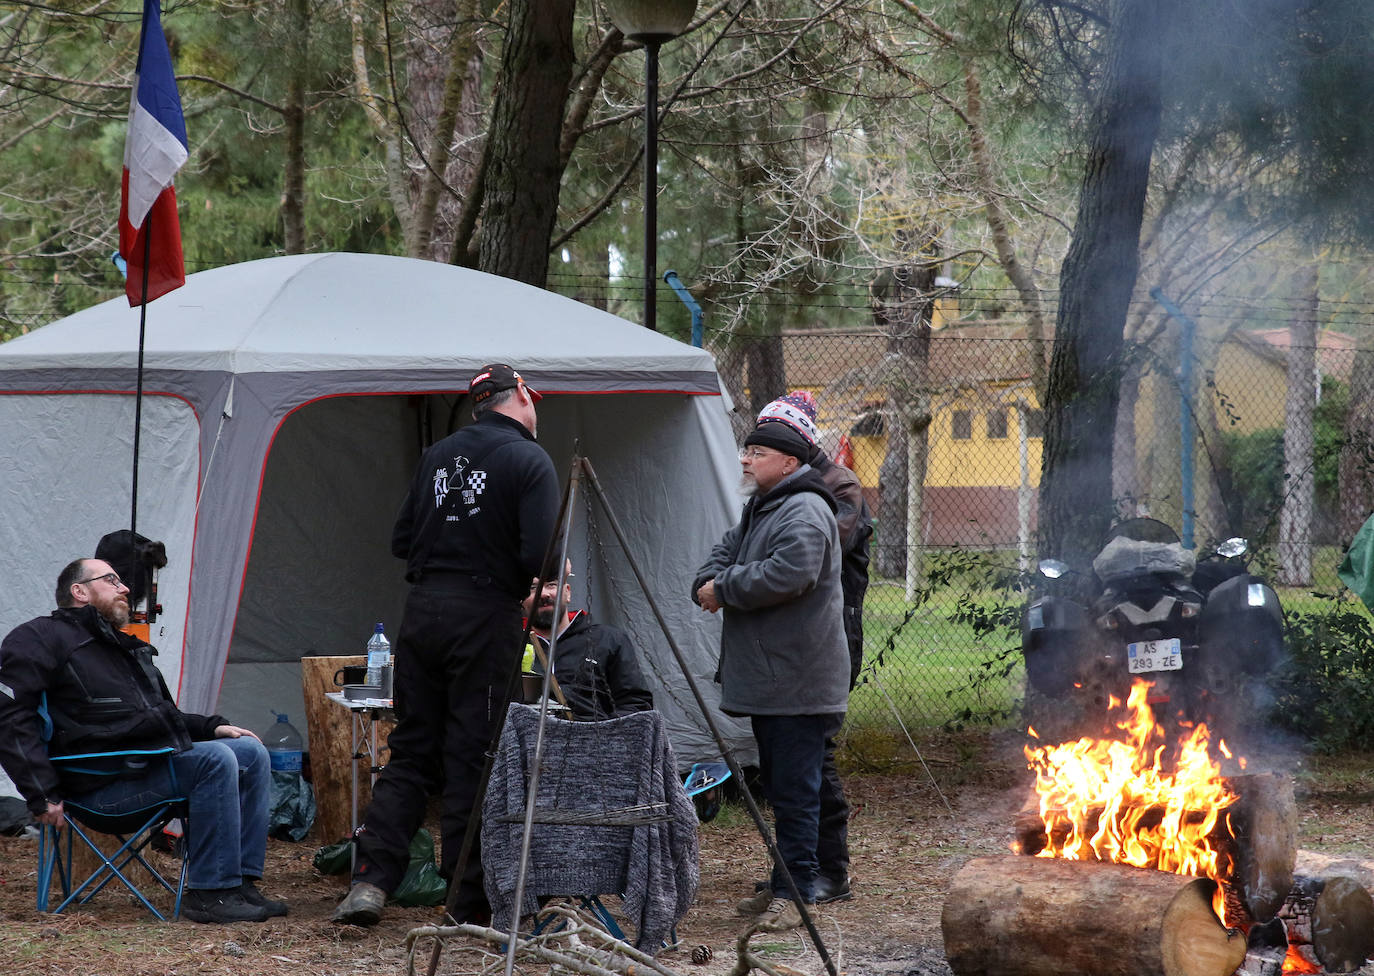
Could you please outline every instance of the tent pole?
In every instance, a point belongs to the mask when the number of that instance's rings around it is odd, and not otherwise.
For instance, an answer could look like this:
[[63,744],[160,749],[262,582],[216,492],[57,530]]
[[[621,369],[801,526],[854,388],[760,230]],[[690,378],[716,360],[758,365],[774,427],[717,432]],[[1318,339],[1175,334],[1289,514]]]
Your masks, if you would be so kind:
[[[525,884],[527,879],[535,811],[541,770],[550,689],[561,621],[566,608],[564,603],[569,539],[582,467],[575,455],[569,479],[568,499],[560,529],[561,542],[556,579],[559,585],[556,593],[552,628],[544,671],[539,713],[539,728],[535,739],[534,754],[528,782],[520,854],[505,965],[504,976],[514,976],[515,961]],[[526,638],[542,596],[542,586],[533,592],[528,620]],[[494,758],[499,743],[489,752]]]

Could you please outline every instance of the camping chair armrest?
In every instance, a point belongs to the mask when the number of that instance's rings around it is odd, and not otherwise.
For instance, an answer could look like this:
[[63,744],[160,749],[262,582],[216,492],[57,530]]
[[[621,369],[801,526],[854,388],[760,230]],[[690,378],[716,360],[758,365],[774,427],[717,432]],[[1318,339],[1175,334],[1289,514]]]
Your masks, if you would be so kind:
[[152,758],[171,755],[177,752],[175,748],[170,746],[154,749],[143,749],[117,750],[55,756],[50,756],[49,761],[54,763],[97,758]]

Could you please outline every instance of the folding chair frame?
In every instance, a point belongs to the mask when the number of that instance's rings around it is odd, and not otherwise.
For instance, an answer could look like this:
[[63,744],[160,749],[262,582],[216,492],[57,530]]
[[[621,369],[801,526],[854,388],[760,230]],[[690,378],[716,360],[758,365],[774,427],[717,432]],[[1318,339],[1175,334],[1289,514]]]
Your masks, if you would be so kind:
[[[179,918],[190,858],[184,847],[179,850],[180,864],[178,882],[174,887],[142,854],[154,839],[158,827],[177,816],[186,817],[187,798],[181,794],[174,767],[169,767],[174,795],[136,811],[114,816],[88,810],[70,799],[63,804],[77,812],[76,818],[66,811],[61,826],[43,825],[39,840],[37,890],[37,910],[48,912],[53,874],[57,873],[64,900],[51,913],[58,914],[74,903],[83,906],[116,877],[158,920],[168,920],[123,871],[136,860],[161,887],[174,894],[173,918]],[[111,759],[145,763],[156,760],[169,762],[175,751],[171,746],[157,749],[131,750],[51,756],[50,761],[69,770],[99,775],[118,775],[103,763]],[[79,836],[88,849],[99,858],[102,864],[73,890],[72,859],[73,835]],[[108,856],[77,822],[78,818],[85,821],[89,830],[113,835],[121,842],[117,850]],[[45,741],[53,734],[45,693],[41,698],[39,710]],[[139,825],[131,831],[129,824]]]
[[[40,834],[37,897],[37,910],[48,912],[53,876],[57,875],[64,900],[51,912],[57,915],[73,904],[84,905],[112,881],[118,879],[148,911],[160,920],[168,919],[124,872],[133,863],[140,864],[157,883],[174,895],[172,918],[179,918],[190,859],[181,851],[177,885],[173,886],[144,856],[143,852],[154,839],[158,828],[177,813],[177,808],[185,803],[185,798],[175,797],[158,803],[147,818],[134,831],[113,833],[121,845],[108,856],[70,814],[64,814],[63,826],[44,825]],[[100,859],[101,865],[73,889],[72,858],[74,835],[79,836],[88,849]]]

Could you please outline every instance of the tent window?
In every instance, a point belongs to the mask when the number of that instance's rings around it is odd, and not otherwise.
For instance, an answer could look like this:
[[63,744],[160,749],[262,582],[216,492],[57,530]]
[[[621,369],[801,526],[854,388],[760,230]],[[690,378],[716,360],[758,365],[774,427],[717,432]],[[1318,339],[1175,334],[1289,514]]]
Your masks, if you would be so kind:
[[1008,430],[1007,413],[1005,408],[990,410],[987,414],[987,438],[992,439],[1006,439]]
[[1044,431],[1044,414],[1043,410],[1037,409],[1028,409],[1023,412],[1026,428],[1026,436],[1032,438],[1042,438]]
[[972,413],[967,410],[954,410],[951,417],[951,435],[954,440],[970,440],[972,435]]

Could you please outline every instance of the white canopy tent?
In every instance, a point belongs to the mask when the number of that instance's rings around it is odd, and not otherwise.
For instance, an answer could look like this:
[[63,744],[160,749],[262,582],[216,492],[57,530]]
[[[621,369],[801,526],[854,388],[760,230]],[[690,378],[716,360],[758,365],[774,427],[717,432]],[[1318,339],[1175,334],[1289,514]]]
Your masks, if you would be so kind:
[[[273,258],[192,274],[185,286],[148,307],[137,530],[166,544],[169,563],[157,580],[164,613],[152,627],[162,672],[187,711],[217,711],[260,731],[273,722],[269,710],[300,714],[300,656],[360,653],[377,620],[395,637],[404,596],[403,565],[389,553],[391,525],[422,447],[469,419],[465,382],[487,361],[511,362],[541,394],[539,437],[565,478],[575,449],[591,461],[698,684],[714,703],[718,622],[688,601],[691,574],[738,512],[737,465],[725,400],[709,354],[580,303],[517,282],[431,262],[374,255],[328,254]],[[51,609],[56,574],[70,558],[91,553],[102,534],[128,526],[139,312],[120,297],[0,345],[0,542],[10,561],[7,585],[0,594],[0,633]],[[597,619],[629,628],[639,646],[682,763],[718,757],[718,751],[608,525],[581,502],[574,515],[575,604],[589,606]],[[724,720],[733,745],[749,741],[746,724]]]

